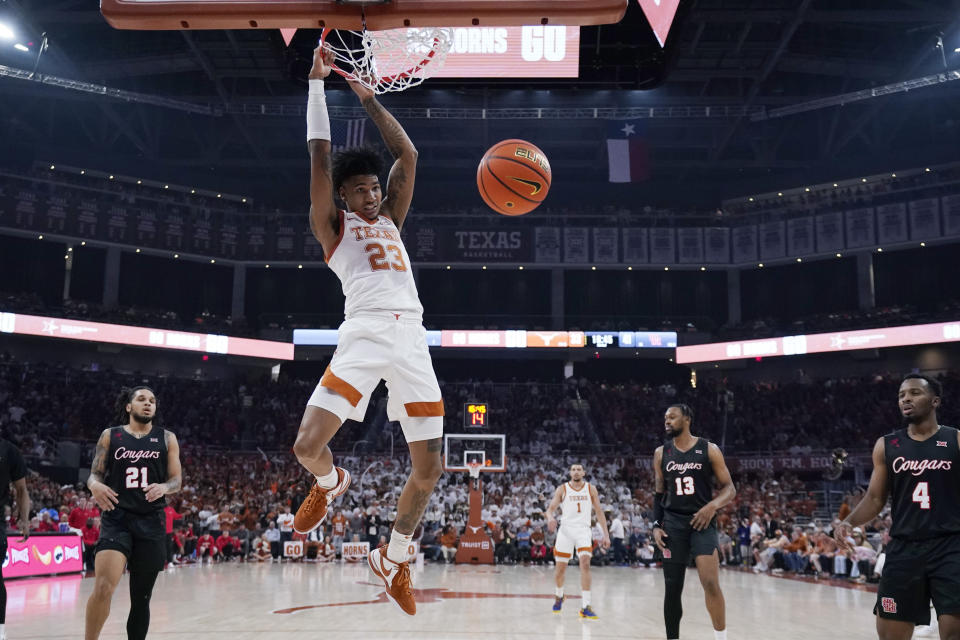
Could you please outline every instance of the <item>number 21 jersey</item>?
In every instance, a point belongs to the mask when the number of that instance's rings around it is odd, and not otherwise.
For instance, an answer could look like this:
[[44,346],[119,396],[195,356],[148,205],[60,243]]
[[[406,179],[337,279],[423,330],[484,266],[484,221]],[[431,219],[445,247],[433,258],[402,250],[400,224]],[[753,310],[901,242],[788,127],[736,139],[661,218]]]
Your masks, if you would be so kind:
[[110,428],[110,443],[106,460],[106,484],[118,494],[118,507],[131,513],[148,514],[164,508],[167,504],[164,496],[153,502],[147,501],[144,489],[150,484],[167,482],[167,450],[163,428],[153,427],[146,435],[137,438],[120,426]]
[[413,276],[409,258],[402,241],[399,230],[391,219],[386,216],[380,216],[374,221],[370,221],[356,213],[340,211],[340,235],[334,247],[326,258],[327,263],[340,279],[345,299],[344,311],[347,318],[362,312],[398,312],[420,317],[423,312]]
[[694,514],[712,499],[712,487],[713,469],[709,459],[709,440],[699,437],[692,448],[685,452],[679,451],[671,440],[663,445],[661,460],[661,469],[665,484],[666,499],[664,506],[667,512],[684,515]]

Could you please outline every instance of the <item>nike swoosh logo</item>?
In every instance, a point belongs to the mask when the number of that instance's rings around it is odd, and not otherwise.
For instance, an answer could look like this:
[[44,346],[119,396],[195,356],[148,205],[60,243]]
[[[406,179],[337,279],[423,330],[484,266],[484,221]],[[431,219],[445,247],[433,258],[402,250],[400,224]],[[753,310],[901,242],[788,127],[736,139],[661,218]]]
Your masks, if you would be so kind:
[[540,182],[511,176],[512,180],[519,182],[527,186],[531,187],[530,195],[536,195],[542,190],[543,186]]

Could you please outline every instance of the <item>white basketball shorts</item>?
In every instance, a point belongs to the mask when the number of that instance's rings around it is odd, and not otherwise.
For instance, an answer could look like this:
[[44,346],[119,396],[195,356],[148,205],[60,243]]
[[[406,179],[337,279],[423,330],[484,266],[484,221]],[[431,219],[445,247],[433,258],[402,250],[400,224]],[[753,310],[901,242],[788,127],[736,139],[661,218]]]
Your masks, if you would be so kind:
[[442,437],[444,409],[441,394],[426,342],[426,332],[419,317],[386,313],[380,314],[364,314],[350,317],[339,327],[337,348],[326,371],[307,404],[325,409],[335,414],[343,421],[350,419],[363,421],[370,395],[383,378],[386,382],[388,390],[387,416],[389,420],[400,422],[407,443]]
[[572,557],[575,550],[577,556],[586,555],[592,555],[592,550],[593,542],[591,529],[582,527],[564,527],[561,525],[558,531],[555,545],[554,554],[555,558],[562,559],[568,559]]

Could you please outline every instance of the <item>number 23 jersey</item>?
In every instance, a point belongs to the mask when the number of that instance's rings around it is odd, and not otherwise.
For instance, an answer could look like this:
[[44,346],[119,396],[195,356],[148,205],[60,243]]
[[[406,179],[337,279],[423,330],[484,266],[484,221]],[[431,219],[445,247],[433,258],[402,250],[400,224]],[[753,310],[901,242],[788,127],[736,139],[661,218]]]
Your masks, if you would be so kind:
[[713,469],[709,459],[709,440],[699,437],[692,448],[685,452],[679,451],[671,440],[663,445],[661,460],[661,469],[665,484],[665,511],[677,514],[688,515],[696,513],[712,499],[712,487]]
[[132,513],[147,514],[163,509],[167,504],[164,496],[153,502],[147,501],[144,489],[150,484],[167,482],[167,452],[164,429],[155,426],[145,435],[138,438],[126,431],[122,425],[110,428],[110,444],[105,462],[106,468],[106,484],[117,493],[119,508]]
[[345,316],[349,318],[357,313],[370,312],[400,312],[422,317],[423,308],[420,302],[408,255],[402,242],[399,230],[390,218],[380,215],[376,221],[370,221],[356,213],[340,211],[340,235],[326,262],[340,279],[345,299]]

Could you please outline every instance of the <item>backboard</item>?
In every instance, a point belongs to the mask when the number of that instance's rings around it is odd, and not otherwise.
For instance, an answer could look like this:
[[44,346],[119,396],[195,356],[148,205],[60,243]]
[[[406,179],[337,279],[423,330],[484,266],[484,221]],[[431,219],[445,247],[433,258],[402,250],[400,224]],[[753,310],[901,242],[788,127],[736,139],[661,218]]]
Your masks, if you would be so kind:
[[443,462],[445,471],[453,471],[468,472],[470,462],[480,462],[482,472],[502,472],[506,470],[505,440],[505,434],[444,434]]
[[101,0],[101,13],[114,28],[143,30],[320,28],[382,30],[411,27],[509,26],[532,25],[595,25],[619,22],[625,13],[629,0],[391,0],[263,0],[257,1],[223,0]]

